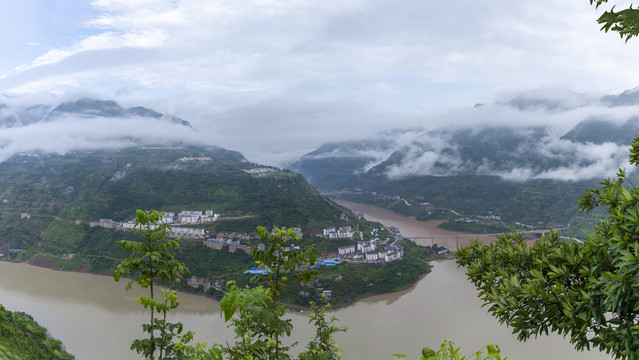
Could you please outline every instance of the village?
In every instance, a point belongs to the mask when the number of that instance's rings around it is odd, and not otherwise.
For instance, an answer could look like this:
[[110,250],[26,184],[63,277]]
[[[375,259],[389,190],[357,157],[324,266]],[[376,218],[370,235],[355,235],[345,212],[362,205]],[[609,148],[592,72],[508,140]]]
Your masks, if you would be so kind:
[[[316,264],[312,268],[330,267],[338,265],[343,262],[358,263],[384,263],[402,260],[404,256],[404,249],[400,243],[403,239],[399,229],[391,227],[393,237],[382,240],[378,237],[379,229],[374,229],[370,234],[375,237],[368,241],[359,240],[356,244],[339,247],[337,253],[327,253],[319,254]],[[203,240],[203,244],[210,248],[221,250],[227,245],[229,252],[242,251],[250,255],[251,246],[247,244],[251,238],[247,234],[231,233],[219,233],[216,238],[208,238]],[[317,234],[328,239],[353,239],[357,233],[359,239],[363,239],[362,233],[354,230],[349,226],[343,226],[338,228],[332,227],[324,228],[322,234]],[[187,280],[188,285],[196,288],[202,286],[205,293],[212,288],[223,292],[221,281],[211,281],[197,276],[193,276]],[[268,273],[267,269],[253,267],[244,273],[252,275],[264,275]],[[300,227],[291,228],[301,240],[303,235]],[[265,251],[266,245],[258,242],[257,248]],[[323,290],[324,295],[330,298],[331,290]],[[291,249],[299,249],[298,245],[291,244]]]
[[[313,268],[330,267],[338,265],[344,262],[351,263],[385,263],[403,260],[404,254],[404,249],[400,243],[403,239],[399,229],[395,227],[388,228],[394,236],[384,239],[380,239],[379,234],[381,228],[372,229],[370,240],[365,241],[362,232],[354,229],[349,225],[338,227],[330,227],[322,229],[322,233],[311,235],[319,236],[329,239],[357,239],[357,243],[340,247],[335,252],[318,254],[318,258]],[[210,224],[220,219],[220,215],[211,210],[199,211],[185,210],[178,213],[172,212],[165,212],[157,225],[153,225],[152,229],[164,224],[168,225],[169,236],[197,240],[201,240],[204,246],[217,250],[221,250],[225,248],[232,253],[240,251],[250,255],[252,242],[259,250],[265,250],[267,246],[263,243],[255,243],[255,239],[249,235],[235,232],[221,232],[211,236],[210,232],[200,226]],[[98,221],[91,221],[87,224],[92,227],[97,226],[118,231],[132,231],[136,229],[134,220],[123,222],[105,218]],[[202,286],[205,293],[213,288],[224,293],[222,281],[210,280],[195,275],[186,280],[188,285],[195,288]],[[257,275],[267,274],[268,270],[254,267],[245,271],[246,274]],[[304,236],[301,227],[291,228],[300,240]],[[29,219],[32,215],[28,213],[21,213],[21,219]],[[331,297],[331,290],[323,290],[326,296]],[[299,245],[291,244],[291,249],[299,249]],[[20,249],[6,249],[13,252],[23,251]],[[340,220],[348,220],[347,216],[343,214]],[[75,225],[80,225],[83,221],[75,220]],[[64,254],[72,257],[74,254]]]

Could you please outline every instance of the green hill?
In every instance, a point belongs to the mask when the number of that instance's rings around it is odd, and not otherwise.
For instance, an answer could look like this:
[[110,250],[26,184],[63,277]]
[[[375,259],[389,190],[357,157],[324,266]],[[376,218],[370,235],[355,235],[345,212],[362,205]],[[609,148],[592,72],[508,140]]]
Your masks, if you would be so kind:
[[0,304],[0,359],[12,360],[35,359],[70,360],[75,358],[64,350],[61,341],[48,337],[47,330],[34,321],[32,317],[26,313],[9,311]]
[[[132,220],[137,209],[179,212],[183,210],[211,210],[222,215],[222,221],[198,226],[212,233],[219,231],[254,232],[257,225],[314,228],[339,224],[339,216],[344,210],[316,191],[301,175],[274,168],[266,168],[260,173],[251,173],[258,165],[247,162],[241,154],[220,148],[178,147],[167,148],[147,147],[112,151],[78,152],[60,155],[26,154],[16,156],[0,164],[0,253],[8,254],[10,259],[31,261],[36,264],[63,269],[82,269],[95,272],[108,272],[123,255],[114,245],[116,240],[136,237],[132,232],[115,232],[99,227],[90,227],[89,223],[105,219],[120,221]],[[80,256],[61,260],[61,254],[75,254]]]

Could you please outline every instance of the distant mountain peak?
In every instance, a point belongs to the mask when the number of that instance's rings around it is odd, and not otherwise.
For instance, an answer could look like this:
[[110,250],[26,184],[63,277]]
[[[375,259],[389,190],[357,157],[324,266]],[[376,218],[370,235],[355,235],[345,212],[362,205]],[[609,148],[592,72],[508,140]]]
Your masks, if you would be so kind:
[[622,93],[615,95],[606,95],[601,98],[601,102],[609,106],[622,106],[639,105],[639,87],[635,87],[635,88],[623,91]]
[[112,100],[103,100],[87,98],[81,98],[75,101],[65,102],[57,106],[48,114],[44,120],[48,121],[57,117],[69,114],[91,117],[100,117],[113,118],[118,117],[125,118],[134,116],[139,117],[152,118],[160,120],[165,120],[173,123],[180,124],[184,126],[191,127],[190,122],[173,116],[165,115],[154,110],[139,106],[131,108],[124,108],[116,102]]

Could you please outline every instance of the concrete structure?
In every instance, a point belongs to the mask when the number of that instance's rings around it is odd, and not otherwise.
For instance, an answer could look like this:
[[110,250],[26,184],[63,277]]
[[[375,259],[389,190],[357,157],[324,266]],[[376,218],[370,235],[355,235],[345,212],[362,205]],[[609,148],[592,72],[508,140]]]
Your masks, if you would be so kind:
[[365,254],[366,260],[367,261],[375,261],[379,260],[379,253],[375,252],[370,252]]
[[351,226],[344,226],[337,229],[335,227],[327,228],[323,229],[323,236],[328,238],[331,239],[337,239],[352,238],[355,232],[353,231]]
[[356,246],[354,245],[348,245],[350,246],[346,246],[338,248],[338,254],[341,255],[345,255],[350,254],[355,252]]

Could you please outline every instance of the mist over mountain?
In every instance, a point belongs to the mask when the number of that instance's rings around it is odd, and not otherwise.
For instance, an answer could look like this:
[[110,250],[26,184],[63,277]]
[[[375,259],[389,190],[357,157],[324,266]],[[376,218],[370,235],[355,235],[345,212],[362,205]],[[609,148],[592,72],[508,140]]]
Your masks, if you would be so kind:
[[[495,105],[483,106],[464,112],[467,117],[465,122],[453,121],[448,125],[436,124],[430,129],[424,128],[383,132],[366,139],[328,143],[305,155],[291,165],[291,169],[300,172],[320,189],[337,189],[355,178],[375,178],[379,181],[389,181],[422,176],[496,176],[503,180],[519,182],[538,179],[577,181],[602,178],[613,175],[617,169],[627,167],[628,148],[635,136],[639,134],[639,117],[635,115],[639,101],[639,90],[635,89],[616,95],[596,97],[573,93],[551,94],[528,93],[515,95]],[[549,120],[568,118],[582,118],[566,128],[565,123],[556,124]],[[505,108],[515,109],[510,123],[497,111]],[[524,116],[538,116],[538,124],[520,119]],[[485,111],[496,113],[494,122],[485,118]]]
[[448,121],[431,122],[429,126],[384,132],[362,139],[327,143],[299,158],[290,168],[304,175],[318,189],[337,198],[370,203],[423,219],[449,214],[448,208],[462,215],[498,215],[507,221],[554,226],[585,221],[577,208],[577,198],[605,178],[614,176],[619,168],[626,168],[630,178],[637,179],[637,171],[628,164],[628,152],[631,142],[639,132],[638,100],[639,90],[634,89],[617,95],[595,96],[567,92],[536,91],[505,96],[498,102],[452,112]]
[[37,152],[63,154],[74,150],[115,149],[145,145],[178,145],[183,144],[208,145],[204,136],[196,131],[188,121],[144,107],[125,108],[114,101],[84,98],[56,103],[34,104],[28,103],[21,99],[4,96],[0,100],[0,162],[16,154],[28,152]]

